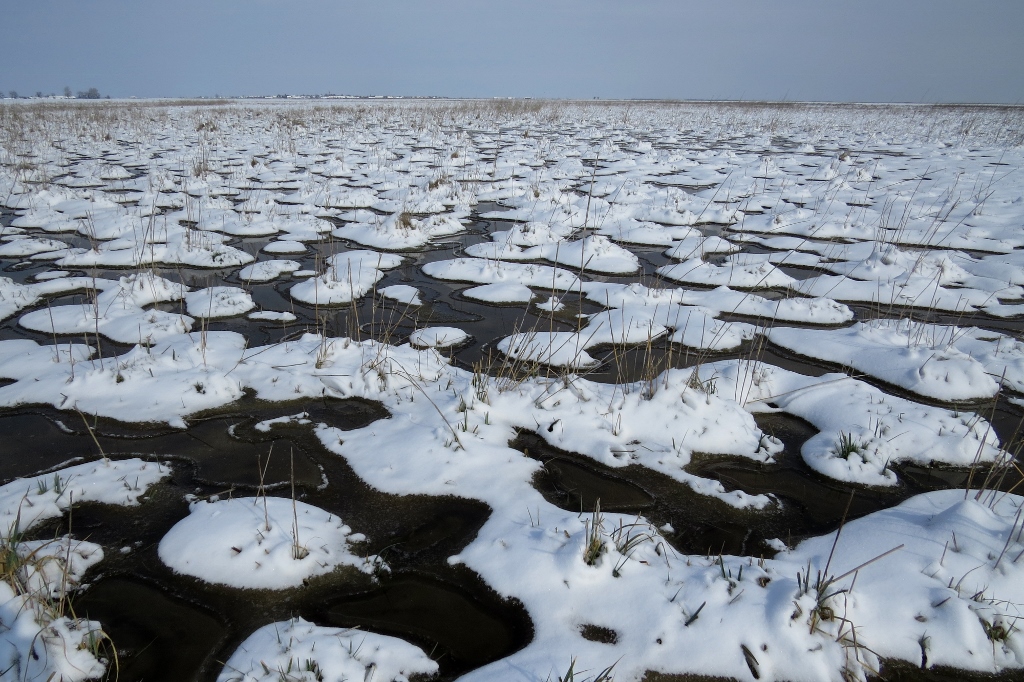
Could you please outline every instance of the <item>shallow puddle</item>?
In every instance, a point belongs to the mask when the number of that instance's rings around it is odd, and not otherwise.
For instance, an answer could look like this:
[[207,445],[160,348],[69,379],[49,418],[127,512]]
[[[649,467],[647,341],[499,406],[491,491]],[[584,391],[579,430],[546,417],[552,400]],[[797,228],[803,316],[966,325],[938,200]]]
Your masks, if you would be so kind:
[[77,414],[42,407],[0,415],[0,427],[10,438],[0,439],[0,457],[6,480],[96,456],[98,447],[106,455],[186,456],[193,462],[197,479],[228,488],[233,485],[254,486],[261,484],[260,459],[265,472],[261,480],[265,485],[279,486],[291,480],[294,454],[294,477],[298,484],[317,486],[321,483],[322,475],[319,467],[309,458],[308,449],[288,438],[295,433],[278,425],[266,433],[251,428],[258,421],[305,412],[314,423],[321,422],[344,429],[357,428],[390,415],[379,406],[365,401],[328,400],[291,405],[244,401],[229,412],[214,416],[195,418],[187,430],[172,429],[164,425],[136,425],[89,417],[85,421]]
[[446,545],[454,546],[467,543],[483,524],[489,514],[484,504],[458,498],[447,498],[445,507],[432,518],[415,527],[409,532],[394,539],[380,551],[386,556],[391,554],[388,549],[398,554],[415,555],[430,550],[436,550]]
[[[743,458],[696,455],[686,471],[722,483],[726,489],[773,496],[778,502],[763,511],[740,510],[692,491],[688,486],[657,472],[634,465],[613,469],[583,456],[552,447],[537,435],[522,431],[510,445],[545,463],[532,482],[549,502],[569,511],[592,511],[595,500],[600,499],[603,511],[639,513],[658,526],[670,523],[673,530],[662,532],[678,551],[689,554],[772,556],[775,552],[764,541],[777,537],[791,547],[804,538],[833,531],[844,519],[851,520],[895,505],[919,492],[963,486],[971,473],[965,469],[935,468],[904,465],[895,467],[902,482],[891,488],[852,486],[823,477],[810,469],[799,454],[802,444],[817,432],[810,424],[790,415],[779,413],[755,415],[759,428],[783,441],[785,448],[769,466]],[[1009,477],[991,481],[988,486],[1004,490],[1015,484]],[[986,469],[979,469],[974,476],[976,486],[985,480]]]
[[[107,555],[92,586],[74,600],[76,610],[102,622],[124,657],[121,679],[172,682],[215,679],[222,663],[247,636],[266,623],[282,621],[296,615],[319,625],[359,626],[371,631],[400,636],[421,645],[441,662],[443,680],[511,653],[528,642],[533,630],[527,613],[515,603],[502,600],[468,569],[448,566],[446,559],[470,542],[491,511],[483,504],[459,498],[385,495],[363,484],[339,457],[328,456],[322,465],[332,483],[326,488],[303,487],[299,490],[302,500],[338,514],[353,528],[370,536],[355,552],[381,555],[392,570],[378,574],[379,582],[350,568],[308,580],[308,585],[278,591],[244,590],[209,584],[171,572],[156,555],[159,541],[176,522],[188,514],[186,493],[201,497],[232,494],[215,486],[195,482],[179,459],[172,479],[153,488],[142,506],[125,508],[88,504],[77,507],[71,516],[46,523],[33,531],[33,536],[50,537],[70,531],[105,546]],[[181,658],[172,666],[163,662],[176,651],[175,638],[180,638]],[[234,495],[254,493],[236,488]]]
[[[393,634],[418,643],[436,660],[448,674],[470,670],[506,656],[525,645],[533,635],[527,623],[520,618],[509,618],[515,607],[497,602],[487,605],[455,586],[415,575],[402,575],[388,580],[378,589],[366,594],[343,598],[330,604],[326,612],[326,620],[333,625],[345,627],[359,626],[378,632]],[[495,611],[507,611],[504,619],[495,616]]]
[[510,445],[546,463],[545,468],[557,468],[557,479],[541,471],[534,479],[533,484],[549,502],[569,511],[579,512],[582,497],[584,512],[593,509],[594,502],[599,498],[602,510],[612,512],[639,513],[659,527],[669,522],[674,530],[662,532],[666,538],[679,552],[693,554],[748,554],[768,556],[774,553],[759,541],[778,534],[765,534],[767,528],[775,527],[780,521],[778,515],[770,512],[744,512],[692,491],[689,487],[662,474],[634,465],[613,469],[582,456],[552,447],[535,434],[522,431]]
[[587,512],[594,511],[596,502],[600,501],[601,509],[611,512],[625,512],[642,510],[653,506],[654,498],[640,487],[622,478],[602,473],[565,458],[552,457],[543,460],[544,466],[534,477],[533,484],[549,502],[563,508]]
[[110,677],[121,682],[139,682],[204,679],[213,679],[222,666],[211,657],[225,639],[228,631],[224,624],[211,614],[193,604],[169,596],[159,589],[133,580],[115,578],[98,582],[75,600],[75,610],[78,616],[100,621],[104,631],[117,648],[116,676]]

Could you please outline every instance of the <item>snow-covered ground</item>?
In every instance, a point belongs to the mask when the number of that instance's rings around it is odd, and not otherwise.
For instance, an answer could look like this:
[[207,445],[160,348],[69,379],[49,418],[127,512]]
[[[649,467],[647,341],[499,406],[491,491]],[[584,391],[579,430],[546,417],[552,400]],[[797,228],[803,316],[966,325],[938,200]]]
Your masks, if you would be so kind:
[[[463,675],[468,681],[559,679],[574,658],[591,680],[610,667],[615,680],[640,680],[647,671],[765,680],[865,680],[889,660],[983,672],[1024,672],[1024,498],[975,479],[985,490],[934,489],[788,546],[780,538],[732,555],[686,555],[672,548],[672,531],[633,514],[567,511],[549,502],[533,483],[543,465],[509,445],[524,430],[606,469],[643,468],[685,487],[729,518],[775,514],[794,501],[694,473],[695,457],[772,470],[786,446],[754,418],[776,412],[802,419],[816,431],[798,450],[808,477],[872,494],[900,488],[903,466],[997,469],[1018,480],[1013,433],[998,432],[1024,401],[1024,172],[1024,111],[1018,108],[443,102],[109,106],[103,118],[77,119],[75,106],[0,106],[0,321],[0,417],[27,405],[188,431],[202,415],[252,397],[300,414],[257,423],[260,434],[282,424],[315,436],[321,458],[342,457],[363,482],[385,494],[466,497],[491,509],[476,535],[445,562],[474,572],[500,596],[519,600],[534,626],[526,647]],[[88,643],[103,626],[45,608],[101,569],[112,548],[66,536],[45,544],[19,534],[83,501],[134,505],[168,469],[136,459],[92,462],[0,486],[5,552],[22,557],[24,570],[0,581],[1,679],[90,679],[106,666]],[[345,566],[385,581],[388,558],[363,552],[364,535],[332,510],[264,491],[215,499],[194,499],[159,543],[159,558],[176,579],[231,590],[301,590]],[[235,635],[242,643],[222,666],[220,681],[398,679],[445,672],[419,643],[294,618]],[[391,416],[348,431],[314,420],[293,401],[374,400]],[[760,354],[764,347],[793,359],[783,368]]]
[[17,673],[8,679],[77,681],[100,678],[110,662],[103,653],[102,641],[105,637],[101,623],[77,616],[67,608],[66,596],[80,588],[85,571],[104,559],[104,549],[99,545],[67,535],[49,540],[24,541],[20,536],[46,520],[62,516],[73,504],[89,502],[113,505],[136,505],[149,488],[170,474],[169,468],[157,462],[130,459],[118,461],[106,460],[77,465],[36,477],[14,480],[0,487],[0,546],[4,554],[4,575],[0,583],[0,620],[4,625],[0,640],[3,646],[4,676]]

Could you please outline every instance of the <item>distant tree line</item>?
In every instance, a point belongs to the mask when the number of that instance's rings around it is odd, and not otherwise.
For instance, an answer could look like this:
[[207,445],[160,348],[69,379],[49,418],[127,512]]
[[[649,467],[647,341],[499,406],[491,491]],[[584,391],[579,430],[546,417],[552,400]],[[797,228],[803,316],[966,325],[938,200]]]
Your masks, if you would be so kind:
[[[103,97],[97,88],[92,87],[87,90],[83,90],[79,91],[73,95],[70,87],[65,86],[63,92],[64,98],[91,99],[100,99]],[[8,98],[17,99],[20,97],[16,90],[8,90]],[[42,91],[36,91],[35,97],[40,98],[44,97]],[[49,97],[55,97],[56,95],[51,93]],[[105,98],[110,99],[109,94]]]

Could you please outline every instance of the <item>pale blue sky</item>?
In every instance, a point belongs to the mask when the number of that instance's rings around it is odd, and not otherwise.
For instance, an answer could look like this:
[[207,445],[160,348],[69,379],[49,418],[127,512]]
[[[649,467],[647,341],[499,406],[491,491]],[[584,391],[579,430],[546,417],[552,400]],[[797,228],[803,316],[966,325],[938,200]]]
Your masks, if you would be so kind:
[[28,93],[96,88],[116,97],[327,93],[417,95],[717,99],[754,99],[1024,103],[1024,0],[725,0],[698,2],[687,0],[508,0],[504,2],[472,2],[468,0],[181,0],[172,3],[141,0],[0,0],[0,90]]

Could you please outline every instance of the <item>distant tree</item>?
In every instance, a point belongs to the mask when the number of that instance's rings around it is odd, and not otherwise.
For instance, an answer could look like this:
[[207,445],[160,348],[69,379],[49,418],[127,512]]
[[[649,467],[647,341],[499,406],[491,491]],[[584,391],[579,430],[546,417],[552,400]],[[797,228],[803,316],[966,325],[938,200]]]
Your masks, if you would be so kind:
[[69,86],[65,86],[64,89],[64,97],[69,98],[73,97],[72,96],[72,91]]
[[18,92],[14,90],[10,90],[8,94],[10,98],[14,99],[18,98]]
[[86,91],[77,91],[77,98],[82,99],[100,99],[101,96],[97,88],[93,87]]
[[42,91],[37,91],[35,96],[41,98],[43,96]]

